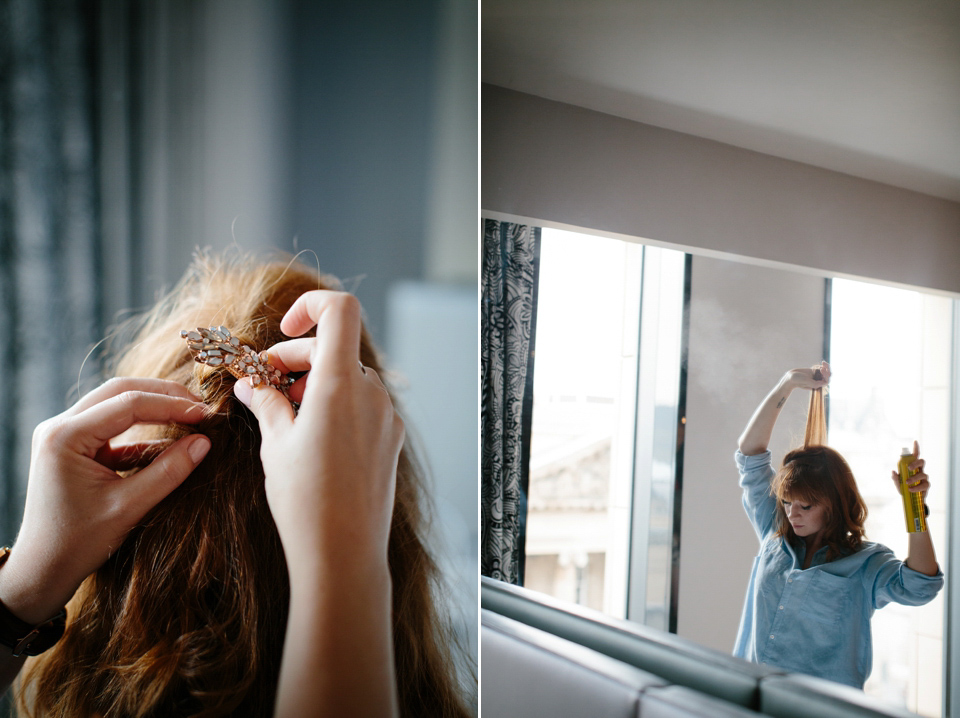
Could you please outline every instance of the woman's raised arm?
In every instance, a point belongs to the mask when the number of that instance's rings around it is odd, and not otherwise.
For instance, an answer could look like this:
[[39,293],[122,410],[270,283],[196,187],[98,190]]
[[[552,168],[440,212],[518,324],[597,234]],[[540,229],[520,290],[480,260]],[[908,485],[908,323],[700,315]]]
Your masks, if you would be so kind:
[[[784,404],[794,389],[800,388],[812,390],[828,385],[830,375],[830,366],[824,361],[819,365],[809,368],[794,369],[786,372],[769,394],[763,400],[753,414],[739,438],[739,451],[746,456],[760,454],[767,450],[776,421]],[[814,378],[818,371],[822,375],[821,379]]]

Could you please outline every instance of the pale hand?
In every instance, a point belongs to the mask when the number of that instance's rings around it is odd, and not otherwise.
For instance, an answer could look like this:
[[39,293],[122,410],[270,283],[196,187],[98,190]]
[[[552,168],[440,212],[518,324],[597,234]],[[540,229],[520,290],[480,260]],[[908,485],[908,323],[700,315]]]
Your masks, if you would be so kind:
[[[785,387],[807,389],[812,390],[827,386],[830,380],[831,372],[829,365],[826,361],[822,361],[820,364],[807,368],[792,369],[784,375],[783,382]],[[816,379],[815,374],[818,369],[821,373],[823,379]]]
[[[914,441],[913,453],[914,458],[907,467],[912,471],[917,471],[908,479],[908,489],[911,493],[924,492],[928,491],[930,487],[929,478],[924,470],[925,464],[925,460],[920,458],[918,441]],[[900,476],[899,469],[892,471],[891,477],[898,493],[900,493]]]
[[159,451],[157,442],[110,444],[125,431],[137,424],[197,423],[205,416],[204,406],[179,383],[160,379],[124,378],[110,380],[88,394],[65,412],[40,424],[34,432],[28,485],[22,525],[9,558],[0,573],[0,598],[14,614],[29,623],[39,623],[50,618],[68,601],[85,578],[102,565],[144,515],[186,479],[210,448],[209,438],[192,434],[168,445],[148,466],[125,478],[116,472],[138,465],[144,450]]
[[309,371],[290,388],[291,396],[302,404],[296,417],[290,404],[277,390],[265,387],[254,389],[245,381],[237,381],[234,392],[258,417],[263,438],[261,452],[268,500],[290,567],[310,565],[324,571],[358,563],[386,567],[387,545],[393,507],[398,458],[404,439],[404,427],[383,384],[373,369],[358,366],[362,309],[354,296],[342,292],[315,290],[301,296],[286,314],[280,326],[285,335],[299,337],[316,325],[318,337],[295,339],[277,344],[269,350],[269,361],[283,372]]

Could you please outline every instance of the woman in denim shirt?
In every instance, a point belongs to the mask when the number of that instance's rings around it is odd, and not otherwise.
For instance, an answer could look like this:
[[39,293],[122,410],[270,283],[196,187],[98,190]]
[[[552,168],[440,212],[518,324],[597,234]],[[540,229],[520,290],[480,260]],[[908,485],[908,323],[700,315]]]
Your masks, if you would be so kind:
[[[736,455],[744,507],[762,545],[754,562],[734,654],[742,658],[863,688],[872,666],[872,644],[869,620],[875,610],[891,602],[917,606],[931,601],[944,585],[929,532],[910,533],[907,561],[899,561],[888,547],[863,540],[866,510],[850,468],[841,455],[827,446],[813,446],[788,452],[779,471],[774,471],[768,446],[780,410],[794,389],[817,389],[827,385],[831,374],[826,361],[817,367],[788,371],[755,411],[741,437]],[[916,443],[911,470],[918,470],[911,491],[928,491],[929,481]],[[893,471],[894,482],[899,486],[898,473]]]

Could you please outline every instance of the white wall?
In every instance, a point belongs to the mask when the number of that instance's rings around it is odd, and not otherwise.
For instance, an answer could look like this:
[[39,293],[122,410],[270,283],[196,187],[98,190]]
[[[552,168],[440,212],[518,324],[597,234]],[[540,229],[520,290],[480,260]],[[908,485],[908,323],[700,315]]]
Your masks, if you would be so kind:
[[[811,365],[822,359],[824,279],[799,273],[695,256],[692,265],[689,348],[681,525],[678,635],[727,653],[733,649],[750,570],[759,545],[742,507],[734,456],[739,435],[758,404],[785,371],[794,367]],[[781,413],[771,445],[775,467],[789,449],[802,442],[808,396],[807,392],[793,394]]]
[[709,251],[717,251],[858,277],[871,278],[960,293],[960,204],[925,195],[548,100],[487,85],[482,88],[481,211],[537,219]]

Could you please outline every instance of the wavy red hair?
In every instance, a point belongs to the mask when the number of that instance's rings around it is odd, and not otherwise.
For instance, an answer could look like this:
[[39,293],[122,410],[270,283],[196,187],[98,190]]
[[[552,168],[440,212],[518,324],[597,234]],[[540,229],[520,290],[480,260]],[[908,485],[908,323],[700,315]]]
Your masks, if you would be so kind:
[[[179,334],[179,329],[222,324],[257,351],[284,339],[278,322],[297,297],[310,289],[335,288],[337,283],[293,261],[270,262],[200,253],[178,286],[136,323],[132,339],[116,353],[115,375],[164,378],[179,381],[217,410],[198,427],[150,427],[140,432],[156,438],[174,439],[190,431],[204,432],[213,440],[209,454],[185,482],[143,519],[104,565],[84,582],[68,606],[69,620],[65,636],[53,649],[29,661],[21,675],[17,703],[22,716],[272,716],[286,621],[289,592],[286,562],[265,496],[258,423],[232,393],[233,379],[226,372],[195,364]],[[409,445],[400,454],[388,554],[393,590],[393,634],[400,705],[403,716],[467,716],[468,712],[458,688],[452,634],[438,612],[431,590],[439,574],[423,542],[422,476]],[[379,355],[365,329],[359,347],[362,363],[382,373]]]
[[[859,492],[852,470],[840,453],[827,446],[827,418],[825,389],[818,388],[811,391],[803,446],[787,453],[782,466],[771,483],[771,491],[778,500],[775,519],[776,535],[785,538],[792,543],[799,540],[787,518],[783,504],[783,500],[795,500],[824,506],[824,543],[828,546],[827,562],[859,550],[865,537],[864,525],[867,515],[866,505]],[[814,379],[822,379],[820,369],[815,369]]]
[[843,456],[830,447],[814,445],[793,450],[785,455],[782,467],[772,480],[771,491],[778,498],[775,522],[777,535],[793,542],[798,540],[786,515],[782,501],[787,499],[822,505],[824,509],[824,542],[828,547],[827,562],[859,550],[865,536],[864,525],[867,515],[867,508],[860,494],[852,471]]

